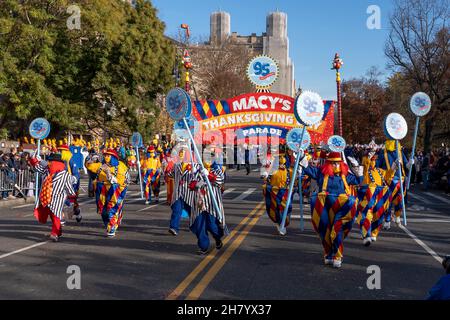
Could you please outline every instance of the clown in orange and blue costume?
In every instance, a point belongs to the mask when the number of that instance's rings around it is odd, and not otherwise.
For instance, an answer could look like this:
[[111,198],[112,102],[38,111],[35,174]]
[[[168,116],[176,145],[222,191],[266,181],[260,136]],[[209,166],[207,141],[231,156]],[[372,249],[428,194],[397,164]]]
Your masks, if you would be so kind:
[[351,194],[351,190],[350,185],[359,185],[362,180],[362,167],[358,167],[358,176],[351,174],[348,166],[342,159],[341,153],[335,152],[330,152],[326,158],[325,164],[320,167],[308,167],[308,159],[305,157],[300,163],[305,174],[317,181],[319,188],[319,192],[312,195],[311,200],[312,222],[314,229],[318,234],[321,240],[324,251],[324,261],[326,265],[332,265],[336,268],[340,268],[342,263],[343,253],[343,241],[351,230],[357,211],[357,198]]
[[145,192],[146,204],[151,203],[152,191],[155,198],[155,203],[159,202],[160,185],[161,169],[162,165],[159,156],[155,153],[155,148],[152,144],[147,150],[146,159],[141,160],[141,167]]
[[68,173],[76,178],[76,182],[73,184],[73,188],[76,192],[76,196],[71,198],[67,199],[65,203],[66,207],[70,207],[73,203],[73,213],[76,217],[76,222],[81,222],[82,218],[81,212],[79,208],[78,200],[80,184],[80,176],[79,169],[74,160],[73,161],[73,156],[67,144],[63,144],[57,148],[61,154],[62,160],[65,164],[66,169]]
[[89,171],[96,174],[97,178],[95,194],[96,194],[97,211],[101,216],[104,224],[107,229],[107,237],[114,237],[123,217],[123,207],[129,181],[129,175],[128,168],[123,162],[119,161],[119,157],[117,153],[114,149],[107,149],[104,153],[104,158],[102,163],[87,162],[86,166]]
[[[385,143],[385,149],[378,152],[378,158],[376,163],[376,167],[380,168],[387,171],[390,170],[396,160],[397,162],[401,167],[401,178],[403,182],[404,192],[405,198],[406,200],[406,185],[405,181],[406,173],[405,169],[410,167],[413,163],[408,163],[406,156],[403,151],[400,151],[401,156],[399,161],[398,153],[396,147],[396,140],[387,140]],[[401,221],[400,218],[403,209],[402,198],[402,192],[400,192],[400,179],[399,170],[396,170],[394,175],[393,182],[397,185],[398,193],[394,189],[395,194],[392,199],[391,205],[386,212],[384,217],[385,219],[383,226],[384,229],[389,230],[391,221],[391,207],[394,206],[395,223],[399,226]],[[401,147],[399,142],[399,146],[401,150]]]

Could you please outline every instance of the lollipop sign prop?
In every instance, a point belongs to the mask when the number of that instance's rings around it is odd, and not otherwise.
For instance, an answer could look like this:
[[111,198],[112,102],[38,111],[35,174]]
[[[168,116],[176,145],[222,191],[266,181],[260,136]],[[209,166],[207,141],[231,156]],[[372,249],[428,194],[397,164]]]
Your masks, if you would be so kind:
[[342,152],[344,151],[346,146],[346,142],[344,138],[338,135],[332,135],[328,140],[328,146],[331,151],[336,152]]
[[403,185],[402,176],[401,153],[398,141],[404,138],[407,134],[408,129],[406,121],[403,116],[397,113],[392,113],[387,116],[385,120],[384,125],[385,132],[388,138],[396,141],[397,157],[400,162],[400,166],[399,164],[398,169],[400,184],[400,188],[402,197],[403,217],[404,225],[407,225],[405,205]]
[[[297,174],[299,164],[302,157],[300,151],[305,149],[310,145],[303,142],[307,126],[312,126],[321,122],[323,117],[325,107],[324,106],[323,101],[319,94],[309,91],[305,91],[295,99],[294,114],[298,122],[304,126],[301,130],[300,138],[298,138],[298,131],[294,131],[286,137],[291,137],[291,141],[287,139],[288,146],[291,145],[292,147],[297,149],[297,157],[295,163],[291,181],[290,182],[289,191],[286,206],[284,210],[280,227],[280,233],[285,235],[286,231],[285,224],[288,211],[291,201],[295,179]],[[300,194],[302,194],[301,183],[299,184]],[[296,147],[297,142],[301,147]],[[304,226],[301,223],[302,231]],[[306,148],[301,148],[306,145]],[[301,211],[303,206],[301,204]],[[291,129],[295,130],[299,129]]]
[[[431,101],[430,97],[426,94],[422,92],[417,92],[411,97],[410,104],[410,108],[412,112],[416,115],[416,119],[414,135],[413,142],[413,146],[411,154],[410,162],[412,163],[414,157],[418,132],[420,118],[428,114],[431,109]],[[412,164],[409,169],[407,186],[407,190],[409,190],[412,170]]]

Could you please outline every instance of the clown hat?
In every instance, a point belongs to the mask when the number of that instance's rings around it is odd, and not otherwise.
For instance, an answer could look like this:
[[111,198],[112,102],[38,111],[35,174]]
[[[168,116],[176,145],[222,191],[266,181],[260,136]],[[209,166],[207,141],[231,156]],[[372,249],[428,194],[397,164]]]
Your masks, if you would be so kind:
[[335,162],[343,162],[342,157],[340,152],[330,152],[327,156],[326,160],[328,161]]
[[155,147],[152,145],[148,147],[147,152],[155,152]]
[[65,150],[66,151],[70,151],[69,146],[68,148],[67,144],[64,144],[60,145],[57,149],[61,151]]
[[113,149],[108,149],[102,153],[105,155],[110,155],[116,157],[118,159],[119,159],[117,151]]

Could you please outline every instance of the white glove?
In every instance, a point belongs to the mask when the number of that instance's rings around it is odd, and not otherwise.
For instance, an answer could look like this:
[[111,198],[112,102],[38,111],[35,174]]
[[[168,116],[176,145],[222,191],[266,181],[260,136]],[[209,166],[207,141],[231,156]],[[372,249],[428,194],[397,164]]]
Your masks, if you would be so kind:
[[348,159],[353,167],[358,167],[359,165],[358,161],[353,157],[348,157]]
[[71,175],[73,176],[70,176],[70,180],[72,185],[76,184],[78,180],[75,176]]
[[394,161],[391,167],[391,170],[396,171],[397,171],[399,167],[399,163],[398,159]]
[[409,170],[415,162],[414,163],[414,159],[410,159],[406,166]]
[[117,178],[113,176],[112,178],[111,176],[110,183],[113,184],[114,184],[118,182]]
[[[368,155],[369,161],[375,154],[375,152],[372,151],[368,153]],[[350,157],[349,158],[350,160]]]
[[267,172],[263,172],[261,176],[261,178],[266,179],[268,178],[268,173]]
[[303,169],[301,166],[299,166],[297,171],[298,177],[300,177],[302,173]]
[[307,157],[304,157],[300,162],[300,166],[303,168],[307,168],[309,163],[308,164],[308,160]]
[[359,177],[363,176],[364,171],[364,167],[362,166],[358,166],[356,172]]
[[206,177],[208,177],[209,173],[208,169],[204,168],[202,170],[202,174]]

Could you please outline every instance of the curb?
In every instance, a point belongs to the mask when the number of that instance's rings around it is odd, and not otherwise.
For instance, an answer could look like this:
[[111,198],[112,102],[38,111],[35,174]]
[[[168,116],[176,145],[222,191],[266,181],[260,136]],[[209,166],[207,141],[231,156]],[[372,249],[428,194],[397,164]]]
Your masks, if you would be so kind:
[[19,206],[25,204],[29,204],[34,203],[35,199],[35,197],[33,196],[31,197],[27,197],[26,200],[23,198],[14,199],[5,201],[4,200],[0,200],[0,208],[3,207]]

